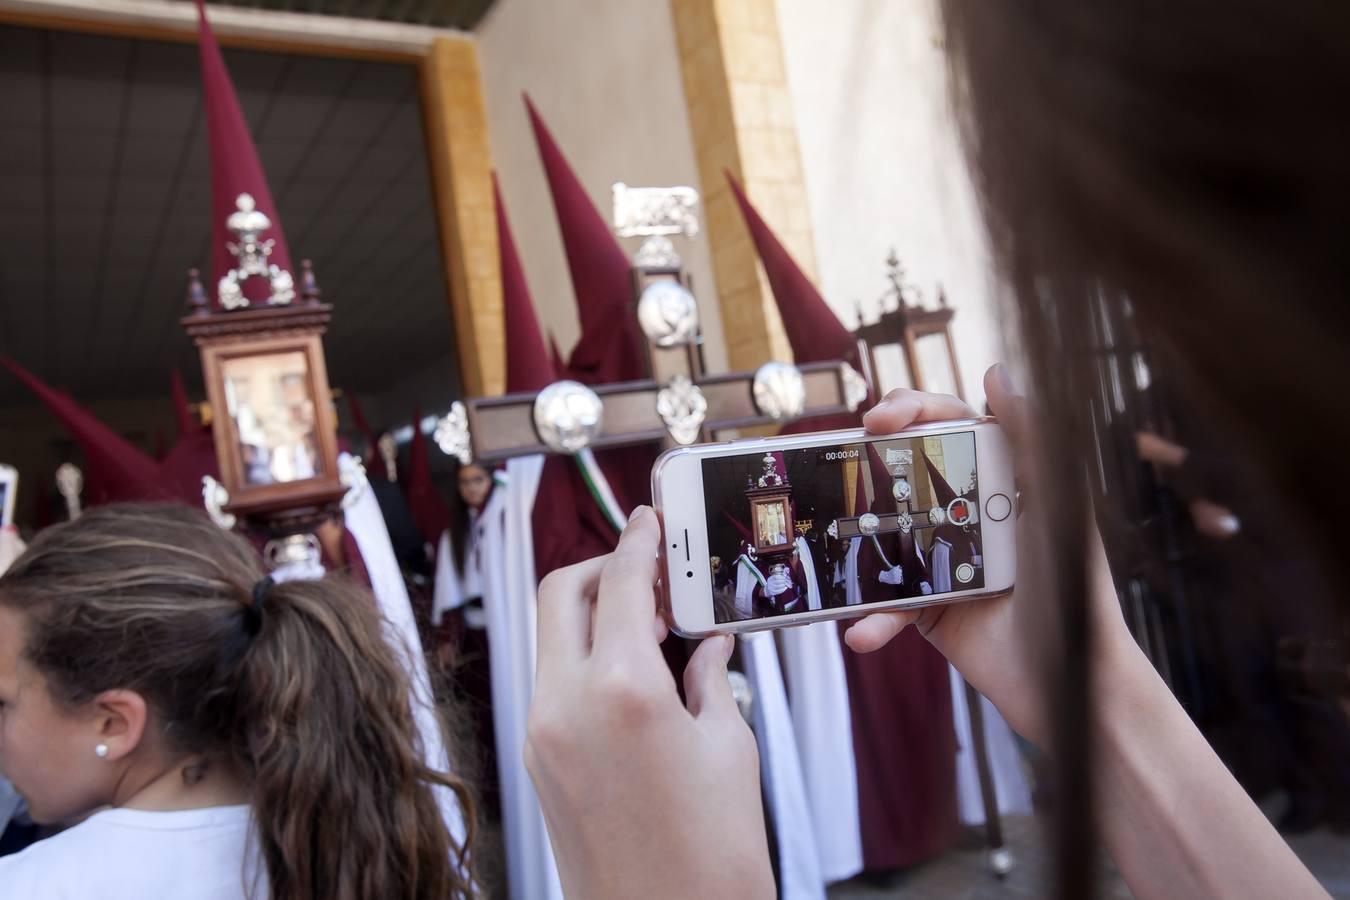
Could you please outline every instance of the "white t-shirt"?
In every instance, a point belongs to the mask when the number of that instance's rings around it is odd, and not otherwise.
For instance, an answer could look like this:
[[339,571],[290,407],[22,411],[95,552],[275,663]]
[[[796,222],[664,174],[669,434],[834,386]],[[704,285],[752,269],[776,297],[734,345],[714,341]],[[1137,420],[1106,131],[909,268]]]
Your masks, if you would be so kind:
[[30,900],[146,900],[150,898],[181,900],[267,900],[267,885],[250,838],[251,812],[247,805],[165,812],[117,809],[99,812],[80,824],[32,846],[17,854],[0,858],[0,897]]

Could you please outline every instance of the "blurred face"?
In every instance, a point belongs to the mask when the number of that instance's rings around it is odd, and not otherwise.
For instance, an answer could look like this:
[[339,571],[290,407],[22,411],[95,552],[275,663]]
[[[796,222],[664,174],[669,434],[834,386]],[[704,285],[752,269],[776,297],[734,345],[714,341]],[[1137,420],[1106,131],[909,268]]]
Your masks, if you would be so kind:
[[42,676],[21,657],[27,628],[21,613],[0,606],[0,770],[27,801],[32,818],[41,823],[61,823],[90,812],[112,796],[118,767],[95,755],[95,746],[104,740],[97,710],[71,712],[57,706],[49,694]]
[[491,476],[486,469],[477,465],[469,465],[460,469],[458,476],[458,487],[461,498],[470,507],[479,508],[485,503],[491,490],[492,484]]

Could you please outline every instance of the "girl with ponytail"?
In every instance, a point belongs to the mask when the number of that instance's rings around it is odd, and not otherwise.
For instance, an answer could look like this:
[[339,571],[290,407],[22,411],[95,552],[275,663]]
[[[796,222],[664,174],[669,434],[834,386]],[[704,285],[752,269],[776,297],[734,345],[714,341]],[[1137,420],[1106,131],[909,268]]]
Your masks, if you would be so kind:
[[46,823],[80,823],[14,857],[0,858],[0,883],[6,896],[53,897],[298,900],[386,900],[390,898],[465,898],[473,894],[466,840],[452,835],[441,815],[441,802],[456,802],[471,822],[468,794],[457,778],[427,768],[418,741],[406,676],[368,593],[342,580],[272,583],[250,545],[183,506],[120,505],[90,509],[79,520],[46,530],[0,579],[0,768],[27,799],[33,818]]

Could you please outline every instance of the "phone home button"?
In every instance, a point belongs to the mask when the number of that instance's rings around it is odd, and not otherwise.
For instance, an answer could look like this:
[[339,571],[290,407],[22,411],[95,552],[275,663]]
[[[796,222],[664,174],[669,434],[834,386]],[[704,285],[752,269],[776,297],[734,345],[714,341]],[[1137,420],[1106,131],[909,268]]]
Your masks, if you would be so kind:
[[1004,521],[1012,512],[1012,502],[1008,496],[1002,493],[994,493],[986,502],[985,512],[992,521]]

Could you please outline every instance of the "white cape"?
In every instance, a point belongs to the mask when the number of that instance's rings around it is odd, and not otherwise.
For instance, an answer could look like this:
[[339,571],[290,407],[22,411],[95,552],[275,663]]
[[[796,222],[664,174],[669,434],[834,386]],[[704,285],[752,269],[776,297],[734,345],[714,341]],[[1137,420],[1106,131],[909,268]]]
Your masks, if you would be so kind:
[[[856,766],[847,681],[836,622],[821,622],[783,630],[781,637],[782,664],[788,684],[792,721],[818,851],[821,874],[826,884],[846,879],[860,872],[863,866]],[[818,598],[812,608],[819,608],[819,589],[812,554],[804,538],[797,538],[797,551],[808,581],[808,594]]]
[[825,880],[822,874],[815,830],[793,731],[793,724],[773,636],[770,632],[741,635],[741,660],[753,691],[752,724],[759,750],[763,790],[777,839],[779,863],[779,897],[783,900],[826,900]]
[[[1001,715],[988,699],[980,696],[986,752],[1000,815],[1017,815],[1030,814],[1032,810],[1031,792],[1020,758],[1015,736]],[[964,679],[955,668],[949,665],[953,720],[958,746],[956,765],[958,807],[961,823],[968,825],[983,825],[986,819],[970,724]]]
[[[410,678],[413,712],[421,740],[425,763],[432,770],[450,772],[450,763],[439,718],[436,712],[429,674],[413,611],[381,511],[373,493],[367,487],[345,514],[346,526],[356,541],[372,585],[372,590],[386,624],[386,638],[401,658]],[[461,811],[454,793],[447,788],[437,787],[437,797],[448,828],[457,841],[462,843],[465,837],[465,829]]]
[[536,587],[532,524],[533,507],[544,463],[542,455],[508,460],[506,485],[498,485],[481,515],[484,522],[484,607],[489,647],[491,689],[509,894],[513,900],[560,900],[563,896],[542,813],[523,759],[527,717],[534,687],[536,652]]

